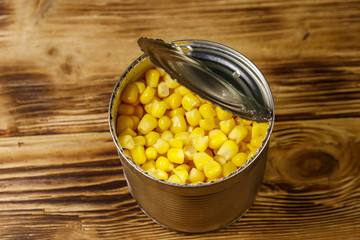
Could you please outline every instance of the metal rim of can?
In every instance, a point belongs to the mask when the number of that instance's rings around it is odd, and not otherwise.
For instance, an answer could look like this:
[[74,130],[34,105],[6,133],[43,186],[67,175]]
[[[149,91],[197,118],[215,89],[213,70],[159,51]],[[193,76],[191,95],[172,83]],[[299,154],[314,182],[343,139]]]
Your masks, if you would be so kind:
[[272,113],[272,118],[269,124],[265,138],[256,153],[248,159],[246,163],[227,176],[215,181],[195,184],[178,184],[158,179],[142,169],[130,158],[126,156],[117,139],[116,129],[114,121],[117,117],[113,110],[116,97],[119,93],[119,89],[122,84],[130,72],[139,64],[146,59],[148,59],[146,55],[142,55],[132,62],[120,77],[117,82],[114,88],[110,99],[108,111],[108,122],[111,135],[119,154],[123,156],[126,161],[140,173],[157,182],[174,187],[189,188],[196,188],[214,185],[232,178],[236,175],[243,171],[256,160],[258,155],[262,152],[270,140],[270,137],[273,130],[275,119],[275,109],[273,97],[269,84],[261,72],[254,63],[252,63],[249,59],[239,52],[227,46],[212,41],[193,39],[188,40],[179,40],[171,42],[189,50],[192,50],[191,44],[194,44],[199,47],[204,45],[215,51],[221,50],[241,61],[248,70],[252,71],[252,77],[258,78],[256,79],[263,84],[266,91]]

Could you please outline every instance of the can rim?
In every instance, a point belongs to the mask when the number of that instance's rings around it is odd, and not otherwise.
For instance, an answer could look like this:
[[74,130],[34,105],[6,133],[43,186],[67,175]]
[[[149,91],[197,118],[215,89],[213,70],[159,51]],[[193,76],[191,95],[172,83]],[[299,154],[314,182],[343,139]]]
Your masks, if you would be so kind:
[[179,40],[170,42],[184,48],[188,44],[194,43],[208,46],[212,48],[219,48],[226,51],[239,58],[250,68],[259,79],[266,89],[268,96],[270,99],[270,106],[272,113],[272,117],[265,138],[256,153],[247,160],[246,163],[227,176],[215,181],[195,184],[183,184],[173,183],[163,180],[157,178],[142,169],[130,158],[125,155],[122,148],[117,140],[116,131],[113,126],[112,123],[113,118],[112,111],[119,88],[131,70],[143,61],[149,58],[143,54],[140,56],[130,64],[119,78],[116,83],[111,96],[108,109],[108,122],[111,135],[119,154],[133,167],[142,174],[159,183],[165,184],[173,187],[188,188],[209,187],[207,186],[215,185],[228,180],[239,174],[252,164],[263,151],[270,140],[271,134],[272,133],[275,121],[275,105],[271,89],[267,81],[262,73],[255,64],[242,54],[234,49],[216,42],[196,39],[187,39],[183,40]]

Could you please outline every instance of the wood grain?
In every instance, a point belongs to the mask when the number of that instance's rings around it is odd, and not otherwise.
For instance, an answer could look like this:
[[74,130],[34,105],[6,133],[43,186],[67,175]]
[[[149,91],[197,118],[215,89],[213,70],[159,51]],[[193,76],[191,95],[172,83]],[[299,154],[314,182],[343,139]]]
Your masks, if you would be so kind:
[[[360,239],[360,33],[360,1],[337,1],[329,0],[309,1],[292,0],[286,1],[209,0],[189,1],[145,1],[99,0],[95,1],[45,0],[0,0],[0,239],[330,239]],[[129,192],[116,151],[108,129],[107,114],[110,96],[117,79],[130,63],[141,54],[135,42],[139,36],[156,37],[169,41],[184,39],[204,39],[218,42],[238,50],[254,62],[267,78],[274,95],[276,110],[276,122],[271,141],[265,177],[256,201],[244,217],[225,229],[210,233],[193,235],[169,231],[152,222],[139,208]]]

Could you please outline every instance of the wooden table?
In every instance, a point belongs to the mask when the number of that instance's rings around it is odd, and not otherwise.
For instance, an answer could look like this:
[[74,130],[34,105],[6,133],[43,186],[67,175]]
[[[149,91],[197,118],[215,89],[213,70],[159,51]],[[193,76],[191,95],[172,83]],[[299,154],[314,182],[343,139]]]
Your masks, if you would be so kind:
[[[0,8],[0,239],[316,239],[360,239],[360,14],[360,1],[344,1],[322,0],[314,1],[290,0],[286,1],[214,0],[183,1],[57,0],[1,0]],[[239,51],[252,60],[264,73],[273,91],[276,108],[276,122],[271,141],[264,182],[254,204],[244,217],[226,229],[211,233],[194,235],[172,232],[157,225],[143,214],[129,192],[115,148],[108,129],[107,113],[110,96],[117,79],[131,62],[141,54],[136,42],[139,36],[161,38],[167,41],[186,39],[204,39],[221,43]]]

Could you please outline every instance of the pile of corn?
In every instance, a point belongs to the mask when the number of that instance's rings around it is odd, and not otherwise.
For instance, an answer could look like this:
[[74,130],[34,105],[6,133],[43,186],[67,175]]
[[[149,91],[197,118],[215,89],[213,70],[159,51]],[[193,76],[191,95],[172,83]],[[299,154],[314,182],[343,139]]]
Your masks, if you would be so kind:
[[117,128],[118,140],[126,155],[130,158],[145,171],[160,179],[179,184],[194,184],[215,181],[232,173],[244,164],[260,147],[267,133],[268,123],[258,123],[241,119],[201,98],[183,86],[174,81],[160,69],[153,68],[146,71],[143,79],[129,84],[125,87],[120,96],[121,102],[118,109]]

